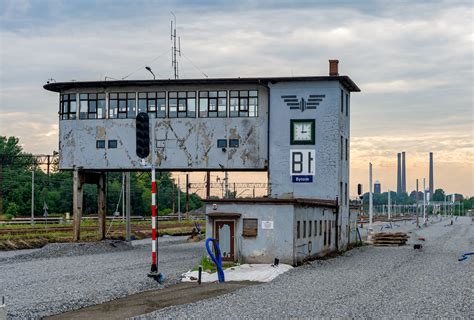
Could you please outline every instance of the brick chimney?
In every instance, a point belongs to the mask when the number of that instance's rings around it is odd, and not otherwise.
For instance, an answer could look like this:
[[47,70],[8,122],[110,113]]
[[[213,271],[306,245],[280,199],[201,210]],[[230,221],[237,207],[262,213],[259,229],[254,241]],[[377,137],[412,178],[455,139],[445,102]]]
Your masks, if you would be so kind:
[[329,60],[329,76],[337,76],[339,75],[338,70],[338,66],[339,60]]

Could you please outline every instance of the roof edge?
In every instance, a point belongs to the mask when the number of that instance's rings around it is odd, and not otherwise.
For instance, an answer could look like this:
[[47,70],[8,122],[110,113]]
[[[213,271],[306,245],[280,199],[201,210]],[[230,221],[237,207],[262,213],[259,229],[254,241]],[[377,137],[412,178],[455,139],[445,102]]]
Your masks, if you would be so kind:
[[360,88],[351,80],[349,76],[303,76],[301,77],[262,77],[240,78],[210,78],[188,79],[170,79],[148,80],[123,80],[101,81],[82,81],[56,82],[46,84],[42,87],[46,90],[54,92],[61,92],[65,90],[76,88],[111,87],[132,86],[174,85],[207,84],[226,84],[230,83],[241,84],[255,84],[285,82],[321,81],[339,81],[345,88],[351,92],[360,92]]

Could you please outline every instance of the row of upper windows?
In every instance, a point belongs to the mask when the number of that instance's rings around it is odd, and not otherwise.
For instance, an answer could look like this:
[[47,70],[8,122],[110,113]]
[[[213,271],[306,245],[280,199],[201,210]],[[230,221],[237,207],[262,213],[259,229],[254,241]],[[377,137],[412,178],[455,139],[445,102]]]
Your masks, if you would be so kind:
[[[258,90],[234,90],[228,91],[221,90],[217,91],[191,91],[145,92],[109,93],[107,106],[106,93],[60,94],[60,109],[59,113],[61,119],[104,119],[118,119],[135,118],[138,112],[146,112],[152,118],[193,118],[197,116],[202,118],[231,117],[258,117]],[[77,107],[79,102],[79,110]]]

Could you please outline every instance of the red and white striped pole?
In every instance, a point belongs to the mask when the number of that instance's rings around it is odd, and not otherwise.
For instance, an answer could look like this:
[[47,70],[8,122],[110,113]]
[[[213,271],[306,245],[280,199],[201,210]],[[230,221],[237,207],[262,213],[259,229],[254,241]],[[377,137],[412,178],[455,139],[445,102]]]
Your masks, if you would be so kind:
[[156,186],[155,169],[153,165],[152,170],[152,259],[151,272],[153,273],[157,273],[158,271],[157,256],[157,230],[156,207]]

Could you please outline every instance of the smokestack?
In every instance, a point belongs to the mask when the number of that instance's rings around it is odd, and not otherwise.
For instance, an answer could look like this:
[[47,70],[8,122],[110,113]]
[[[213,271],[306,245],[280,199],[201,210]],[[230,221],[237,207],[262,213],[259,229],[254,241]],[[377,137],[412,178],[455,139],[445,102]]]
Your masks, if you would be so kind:
[[400,194],[402,189],[401,180],[401,153],[397,153],[397,194]]
[[338,66],[339,60],[329,60],[329,76],[337,76],[339,75],[338,70]]
[[433,152],[430,152],[429,155],[429,188],[430,196],[432,197],[434,193],[434,184],[433,167]]
[[405,152],[402,152],[402,169],[401,176],[402,184],[401,188],[403,193],[406,193],[406,174],[405,157]]

